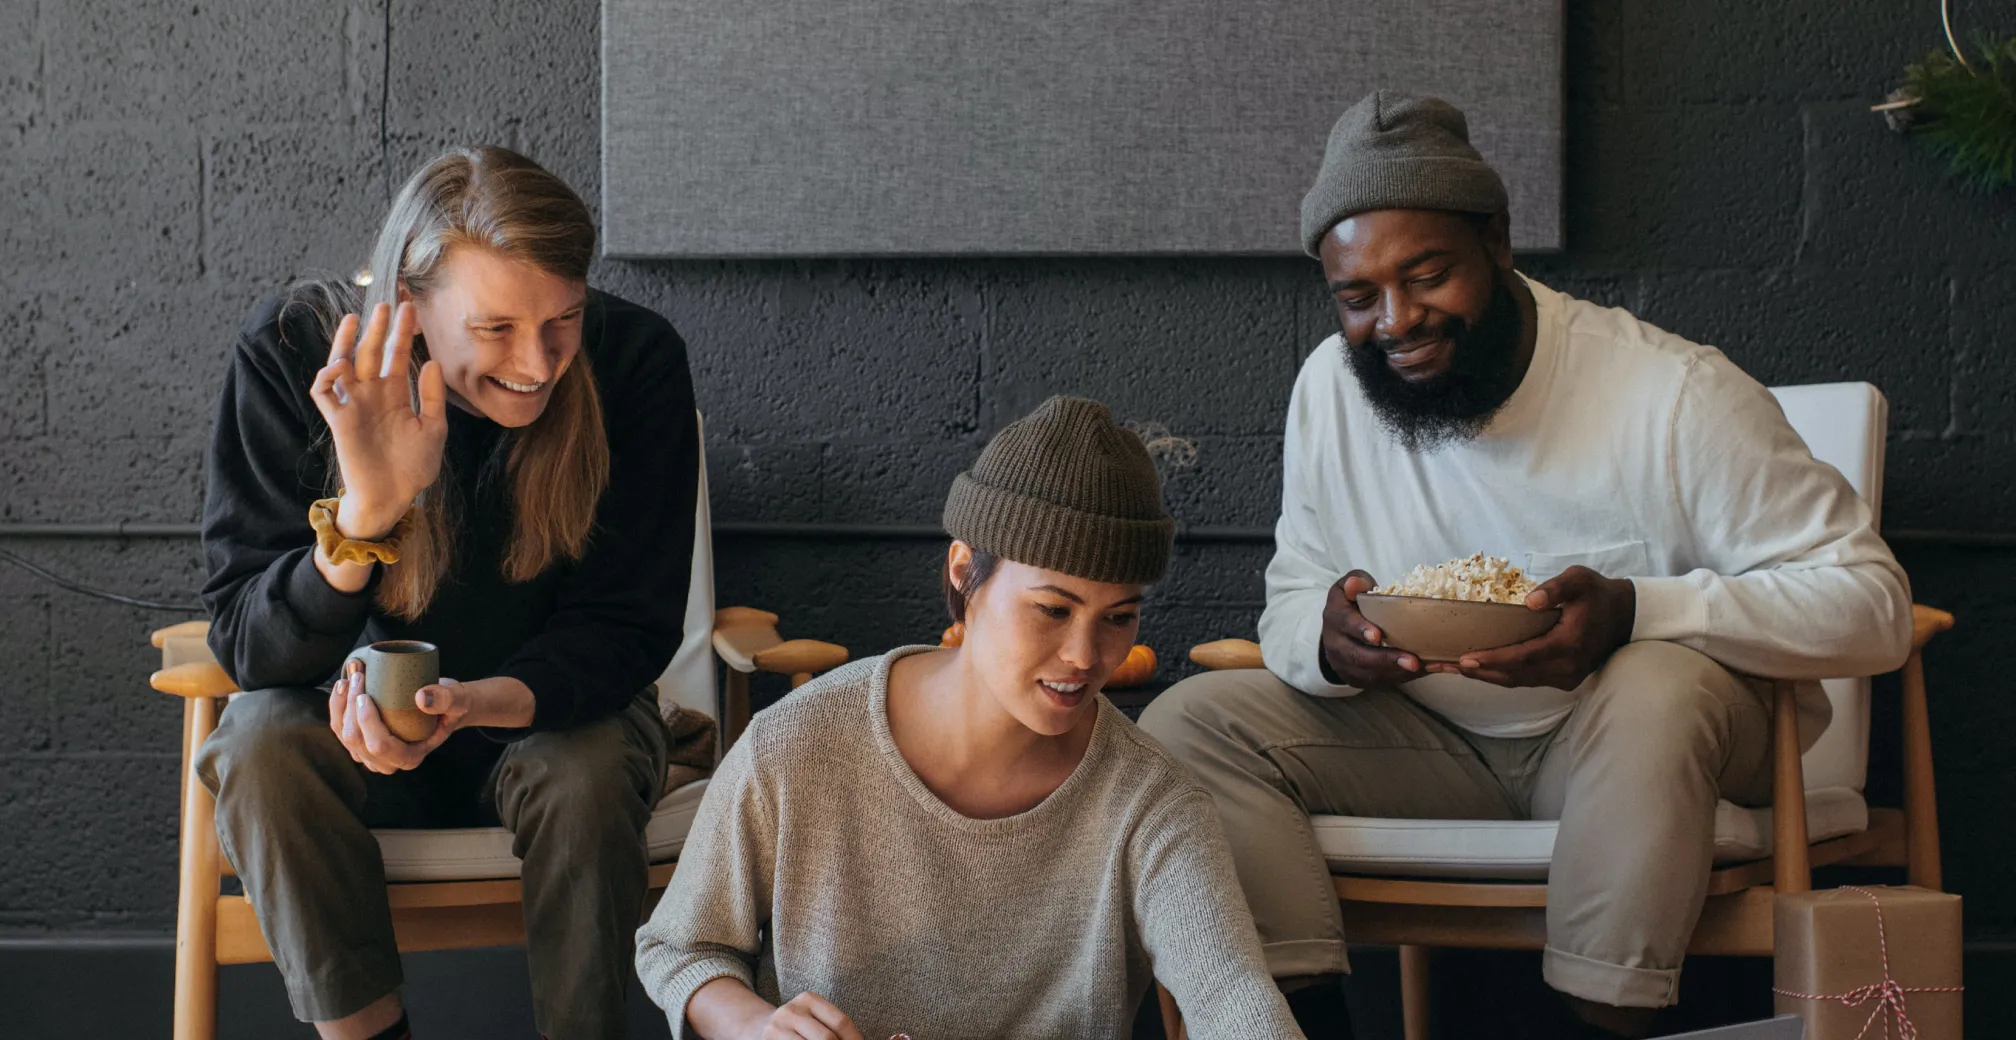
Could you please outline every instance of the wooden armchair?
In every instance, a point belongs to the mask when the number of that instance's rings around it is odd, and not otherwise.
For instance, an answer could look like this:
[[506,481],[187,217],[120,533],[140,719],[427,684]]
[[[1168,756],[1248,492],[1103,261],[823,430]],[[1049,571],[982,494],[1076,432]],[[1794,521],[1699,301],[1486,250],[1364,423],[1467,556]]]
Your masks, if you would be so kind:
[[[1915,605],[1913,650],[1902,672],[1902,737],[1904,756],[1904,808],[1868,808],[1867,828],[1809,843],[1807,812],[1749,811],[1769,819],[1771,856],[1721,864],[1710,875],[1707,901],[1689,946],[1690,954],[1764,956],[1773,955],[1773,895],[1810,891],[1812,867],[1840,864],[1905,867],[1910,884],[1938,891],[1941,879],[1927,700],[1920,652],[1933,636],[1953,626],[1951,613]],[[1405,876],[1363,876],[1367,873],[1417,874],[1424,865],[1395,855],[1366,869],[1381,851],[1353,843],[1347,817],[1316,817],[1320,847],[1333,861],[1333,879],[1351,942],[1399,947],[1405,1040],[1429,1038],[1429,951],[1436,947],[1540,950],[1545,944],[1546,883]],[[1806,787],[1799,748],[1793,683],[1777,683],[1774,696],[1774,805],[1805,805],[1815,792]],[[1193,648],[1192,660],[1209,669],[1263,668],[1258,643],[1229,638]],[[1174,1000],[1164,991],[1159,996],[1171,1039],[1183,1036]],[[1552,822],[1535,821],[1531,829],[1551,842]],[[1460,829],[1467,821],[1419,821],[1425,828],[1441,822]],[[1336,859],[1352,859],[1352,873],[1340,871]],[[1508,850],[1506,861],[1519,860],[1520,853]],[[1325,823],[1345,823],[1345,828],[1327,829]]]
[[[181,851],[179,882],[174,1035],[177,1040],[212,1040],[216,1026],[216,967],[272,960],[252,906],[243,896],[219,895],[219,880],[233,872],[219,854],[212,795],[190,772],[196,751],[214,729],[226,697],[238,691],[204,645],[209,622],[192,621],[153,632],[153,645],[163,650],[164,667],[149,679],[154,689],[185,698],[182,746]],[[456,830],[391,830],[377,832],[386,861],[389,897],[399,950],[412,951],[521,944],[524,940],[520,888],[509,833],[500,827]],[[781,640],[773,614],[740,607],[720,610],[712,636],[744,694],[724,707],[720,728],[727,743],[746,725],[749,707],[746,692],[748,673],[759,671],[791,676],[794,686],[848,659],[844,647],[808,640]],[[653,860],[649,880],[654,893],[667,885],[707,781],[703,778],[668,791],[657,804],[645,835]]]
[[[1835,720],[1816,745],[1801,755],[1793,683],[1774,684],[1774,806],[1801,810],[1743,809],[1725,801],[1718,810],[1715,860],[1706,903],[1688,948],[1692,954],[1772,956],[1774,894],[1809,891],[1812,867],[1839,864],[1906,867],[1910,884],[1937,890],[1941,882],[1930,734],[1922,652],[1929,640],[1955,623],[1951,613],[1914,605],[1911,653],[1901,670],[1904,808],[1868,808],[1862,796],[1870,734],[1868,679],[1826,681]],[[1405,1038],[1426,1040],[1429,1035],[1429,950],[1437,947],[1541,950],[1545,942],[1546,875],[1556,822],[1491,823],[1487,834],[1474,821],[1402,821],[1320,816],[1313,818],[1319,845],[1330,862],[1350,941],[1399,947]],[[1880,502],[1887,405],[1873,386],[1855,383],[1774,389],[1790,421],[1818,458],[1838,468],[1874,510]],[[1207,669],[1262,668],[1261,648],[1247,639],[1227,639],[1196,646],[1190,658]],[[1182,1036],[1179,1011],[1164,991],[1161,1005],[1171,1038]]]
[[[196,751],[212,732],[234,685],[207,646],[208,621],[189,621],[153,632],[151,643],[162,651],[162,668],[149,679],[154,689],[184,698],[181,779],[181,833],[174,1023],[174,1040],[213,1040],[217,1028],[216,979],[218,966],[271,960],[254,908],[243,896],[220,895],[220,880],[232,871],[220,855],[213,796],[190,772]],[[518,944],[524,940],[518,860],[511,854],[511,836],[502,828],[376,831],[385,865],[397,945],[402,952]],[[723,753],[749,720],[748,676],[757,671],[789,676],[794,687],[849,659],[845,647],[806,639],[782,640],[776,614],[744,607],[714,608],[709,504],[704,464],[700,476],[691,586],[688,590],[684,640],[658,684],[661,709],[677,704],[716,718]],[[652,901],[668,882],[707,783],[702,778],[665,792],[646,827]],[[717,656],[729,669],[726,691],[716,691],[714,661]]]

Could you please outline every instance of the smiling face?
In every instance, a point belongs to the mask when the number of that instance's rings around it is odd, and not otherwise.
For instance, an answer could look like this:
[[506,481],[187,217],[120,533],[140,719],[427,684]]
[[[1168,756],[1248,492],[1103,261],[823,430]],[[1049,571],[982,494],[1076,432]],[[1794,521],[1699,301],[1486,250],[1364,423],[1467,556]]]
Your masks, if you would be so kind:
[[1428,449],[1477,434],[1518,387],[1528,359],[1526,325],[1514,287],[1512,259],[1504,214],[1487,218],[1444,211],[1394,209],[1358,213],[1338,223],[1320,242],[1319,255],[1335,303],[1350,365],[1382,421],[1411,448]]
[[[1003,710],[1029,729],[1044,736],[1062,736],[1087,720],[1097,704],[1094,696],[1125,659],[1137,635],[1142,586],[1096,582],[1003,559],[979,587],[966,596],[964,654],[970,655],[974,673]],[[954,542],[947,560],[953,581],[963,586],[973,555],[964,543]]]
[[583,281],[564,278],[482,247],[457,245],[443,256],[425,296],[400,295],[414,300],[429,356],[441,365],[451,402],[508,428],[530,425],[544,412],[556,382],[580,352],[587,287]]

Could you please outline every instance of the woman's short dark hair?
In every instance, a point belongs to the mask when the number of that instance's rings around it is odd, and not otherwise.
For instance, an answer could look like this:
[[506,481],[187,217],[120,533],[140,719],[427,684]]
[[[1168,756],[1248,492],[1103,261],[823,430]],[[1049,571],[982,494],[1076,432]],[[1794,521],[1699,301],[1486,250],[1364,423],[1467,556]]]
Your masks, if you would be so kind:
[[949,557],[941,574],[941,581],[946,607],[954,623],[966,621],[967,601],[992,575],[999,563],[999,557],[984,550],[972,548],[969,567],[963,587],[954,584]]

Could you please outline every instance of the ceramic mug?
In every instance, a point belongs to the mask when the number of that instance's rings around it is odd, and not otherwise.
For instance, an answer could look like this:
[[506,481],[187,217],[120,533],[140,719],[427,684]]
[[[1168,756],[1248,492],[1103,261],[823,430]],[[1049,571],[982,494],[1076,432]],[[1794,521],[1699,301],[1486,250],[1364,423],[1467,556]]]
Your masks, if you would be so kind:
[[439,653],[435,644],[417,640],[384,640],[357,648],[346,659],[344,671],[347,675],[351,661],[362,662],[365,692],[375,703],[388,729],[401,739],[411,742],[421,740],[432,734],[439,717],[419,710],[414,699],[415,692],[440,680]]

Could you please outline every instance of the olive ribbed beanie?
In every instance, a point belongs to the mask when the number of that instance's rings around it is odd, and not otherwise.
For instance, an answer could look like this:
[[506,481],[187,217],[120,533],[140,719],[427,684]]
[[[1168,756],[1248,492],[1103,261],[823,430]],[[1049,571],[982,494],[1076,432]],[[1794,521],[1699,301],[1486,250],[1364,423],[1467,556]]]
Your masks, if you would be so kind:
[[1162,502],[1159,476],[1139,436],[1115,424],[1105,404],[1082,398],[1055,395],[1028,415],[1008,425],[993,437],[970,470],[955,477],[943,514],[944,529],[955,538],[1002,558],[1095,581],[1129,584],[1149,584],[1163,577],[1170,559],[1175,524]]

